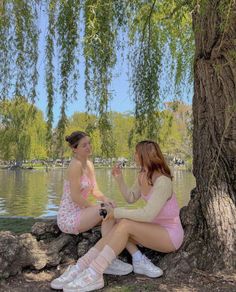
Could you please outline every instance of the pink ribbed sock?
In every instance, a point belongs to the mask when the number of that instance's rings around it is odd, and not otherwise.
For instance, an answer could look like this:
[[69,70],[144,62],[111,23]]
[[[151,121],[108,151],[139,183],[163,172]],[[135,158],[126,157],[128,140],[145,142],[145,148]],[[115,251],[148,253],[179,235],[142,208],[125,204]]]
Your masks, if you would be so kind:
[[103,273],[106,269],[116,257],[116,255],[112,248],[109,246],[107,244],[99,254],[95,260],[93,260],[89,267],[93,269],[96,273],[100,274],[104,274]]
[[99,250],[93,247],[93,248],[90,249],[85,255],[78,259],[77,263],[76,264],[77,267],[81,270],[83,270],[89,267],[90,263],[99,255]]

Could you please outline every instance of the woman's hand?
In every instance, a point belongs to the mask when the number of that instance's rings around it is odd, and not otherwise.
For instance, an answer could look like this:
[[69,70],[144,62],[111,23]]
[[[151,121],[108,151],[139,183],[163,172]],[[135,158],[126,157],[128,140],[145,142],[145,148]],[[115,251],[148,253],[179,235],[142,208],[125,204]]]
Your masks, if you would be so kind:
[[112,171],[112,175],[116,178],[123,176],[122,175],[122,171],[120,166],[116,164],[113,168]]
[[116,208],[116,204],[115,201],[112,200],[112,199],[105,197],[104,197],[103,201],[105,204],[109,206],[109,205],[114,208],[115,206]]
[[107,206],[101,209],[105,209],[107,212],[107,214],[103,220],[105,222],[109,220],[115,219],[114,218],[114,208],[109,205],[105,205]]

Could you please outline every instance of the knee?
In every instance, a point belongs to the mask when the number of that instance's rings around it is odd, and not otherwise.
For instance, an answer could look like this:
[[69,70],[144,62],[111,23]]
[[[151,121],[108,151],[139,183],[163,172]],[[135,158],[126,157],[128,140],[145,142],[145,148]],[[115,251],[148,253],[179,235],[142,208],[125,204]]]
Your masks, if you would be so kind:
[[121,219],[117,225],[117,229],[122,232],[126,233],[130,233],[129,232],[130,221],[127,219]]

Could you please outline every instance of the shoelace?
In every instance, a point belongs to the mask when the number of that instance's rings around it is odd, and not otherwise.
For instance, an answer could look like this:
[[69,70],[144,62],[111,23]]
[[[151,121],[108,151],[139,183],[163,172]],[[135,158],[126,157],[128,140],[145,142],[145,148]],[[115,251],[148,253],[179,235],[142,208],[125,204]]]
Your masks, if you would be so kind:
[[151,260],[144,256],[143,259],[145,263],[149,265],[149,266],[153,268],[154,265],[151,261]]
[[68,284],[73,287],[77,287],[78,285],[81,286],[81,285],[84,286],[88,284],[95,279],[94,278],[86,269],[84,272],[83,271],[80,277],[75,279],[71,282]]
[[143,259],[145,263],[150,263],[151,262],[150,259],[149,260],[146,256],[142,256],[144,257],[141,259]]
[[116,264],[115,265],[120,267],[121,263],[118,259],[114,259],[112,263],[112,264]]
[[[69,266],[65,272],[65,273],[61,275],[60,279],[62,280],[66,280],[68,276],[68,275],[71,271],[73,276],[73,274],[76,274],[76,268],[77,267]],[[75,271],[72,271],[73,270]]]
[[90,274],[86,274],[84,277],[80,278],[79,285],[80,283],[82,287],[86,286],[92,282],[94,281],[94,279]]

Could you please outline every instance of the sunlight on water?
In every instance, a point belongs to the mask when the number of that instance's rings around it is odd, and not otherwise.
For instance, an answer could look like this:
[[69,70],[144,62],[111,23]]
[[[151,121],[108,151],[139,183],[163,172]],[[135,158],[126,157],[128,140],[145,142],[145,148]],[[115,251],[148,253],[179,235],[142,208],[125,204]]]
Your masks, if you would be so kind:
[[[0,183],[1,187],[0,192],[0,216],[25,216],[34,217],[55,216],[57,212],[63,188],[63,183],[65,172],[63,169],[56,169],[48,172],[44,170],[20,170],[16,171],[6,170],[0,170]],[[110,169],[96,169],[97,181],[99,186],[103,193],[116,201],[118,206],[126,206],[127,204],[124,200],[119,191]],[[195,186],[195,180],[192,174],[188,172],[175,170],[174,173],[174,187],[180,208],[188,203],[191,189]],[[131,186],[136,176],[136,170],[132,169],[124,169],[123,173],[126,181],[129,186]],[[138,205],[138,206],[142,203],[139,203],[132,206],[133,208]]]

